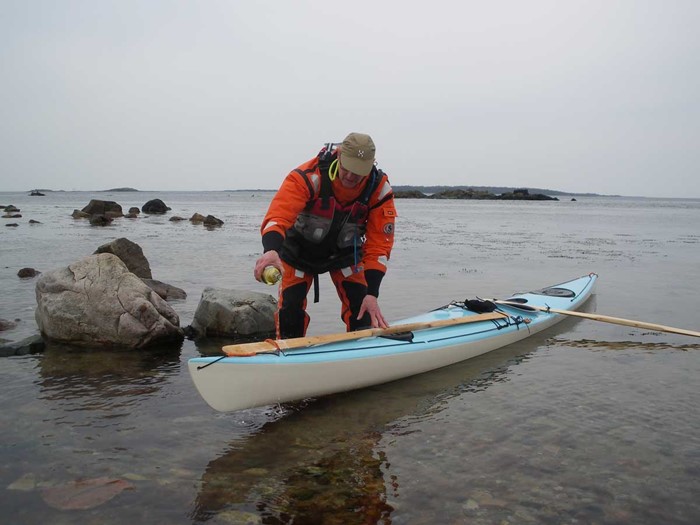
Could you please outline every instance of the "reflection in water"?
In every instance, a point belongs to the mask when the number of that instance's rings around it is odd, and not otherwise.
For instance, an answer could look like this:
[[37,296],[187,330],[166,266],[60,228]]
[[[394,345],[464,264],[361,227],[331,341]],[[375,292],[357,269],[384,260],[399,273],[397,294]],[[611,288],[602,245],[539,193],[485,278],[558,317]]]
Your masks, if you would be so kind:
[[158,392],[160,386],[166,379],[169,372],[174,373],[179,366],[179,349],[144,351],[85,350],[60,345],[50,345],[39,359],[39,373],[40,399],[59,402],[64,405],[72,405],[72,410],[99,410],[111,407],[110,411],[105,413],[105,417],[117,417],[120,413],[114,412],[114,408],[125,408],[142,402],[143,398]]
[[695,343],[683,344],[671,344],[664,342],[619,341],[607,341],[583,339],[573,340],[558,338],[552,338],[551,342],[556,345],[561,346],[566,346],[574,348],[583,348],[602,351],[627,350],[639,350],[648,352],[666,350],[676,350],[685,351],[700,350],[700,344]]
[[285,405],[286,415],[261,427],[259,431],[242,442],[235,441],[218,457],[210,461],[203,476],[192,514],[194,521],[202,522],[216,517],[227,520],[246,520],[254,516],[269,524],[288,523],[305,524],[391,523],[392,506],[387,503],[387,486],[395,497],[401,481],[390,473],[390,463],[377,446],[387,431],[396,432],[407,420],[432,419],[442,411],[450,399],[468,392],[478,392],[497,382],[507,381],[511,367],[524,360],[523,347],[515,345],[463,363],[411,378],[343,394],[328,396],[302,403]]

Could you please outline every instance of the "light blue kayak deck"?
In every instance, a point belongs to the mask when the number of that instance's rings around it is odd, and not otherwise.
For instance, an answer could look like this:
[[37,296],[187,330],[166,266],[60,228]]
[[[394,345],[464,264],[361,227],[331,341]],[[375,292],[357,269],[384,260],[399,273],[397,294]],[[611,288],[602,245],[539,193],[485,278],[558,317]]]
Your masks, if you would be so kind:
[[[377,336],[268,353],[247,357],[200,357],[189,360],[201,367],[210,363],[243,365],[250,364],[301,364],[339,361],[406,353],[427,351],[448,346],[474,343],[490,338],[495,338],[517,330],[523,330],[529,333],[539,331],[538,325],[550,322],[555,314],[526,308],[529,307],[547,307],[559,310],[576,310],[589,298],[598,275],[590,274],[536,291],[516,294],[505,300],[522,303],[522,308],[508,305],[498,305],[498,309],[509,316],[502,319],[489,320],[414,331],[408,334],[412,339],[400,340],[393,336]],[[463,303],[456,302],[434,310],[399,321],[393,324],[424,323],[479,315],[466,309]]]

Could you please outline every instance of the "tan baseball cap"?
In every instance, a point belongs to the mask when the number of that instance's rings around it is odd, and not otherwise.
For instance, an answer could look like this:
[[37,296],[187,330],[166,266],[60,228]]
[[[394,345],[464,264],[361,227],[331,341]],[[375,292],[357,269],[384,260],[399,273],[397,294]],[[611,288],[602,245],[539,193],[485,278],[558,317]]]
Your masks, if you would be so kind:
[[342,142],[340,153],[340,163],[343,168],[351,172],[361,176],[366,176],[370,174],[375,160],[376,147],[371,137],[366,134],[352,132]]

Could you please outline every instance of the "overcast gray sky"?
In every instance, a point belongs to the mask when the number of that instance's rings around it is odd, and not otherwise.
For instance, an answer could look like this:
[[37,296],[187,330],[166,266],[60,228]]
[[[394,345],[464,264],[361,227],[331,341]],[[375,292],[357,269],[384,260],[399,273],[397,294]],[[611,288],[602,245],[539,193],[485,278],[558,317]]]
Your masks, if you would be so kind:
[[527,186],[575,192],[700,198],[700,0],[383,1],[379,0],[329,1],[0,0],[0,190],[56,189],[89,190],[128,186],[143,190],[205,190],[277,188],[288,171],[313,156],[325,141],[340,141],[350,131],[368,132],[376,140],[378,161],[394,185],[424,185]]

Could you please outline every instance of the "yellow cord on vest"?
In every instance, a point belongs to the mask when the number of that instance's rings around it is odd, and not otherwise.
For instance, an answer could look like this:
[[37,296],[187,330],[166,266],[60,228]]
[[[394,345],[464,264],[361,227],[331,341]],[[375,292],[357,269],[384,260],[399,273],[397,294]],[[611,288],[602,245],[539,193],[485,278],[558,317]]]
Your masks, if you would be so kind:
[[337,157],[336,159],[332,161],[331,165],[329,167],[329,180],[334,181],[337,176],[339,168],[339,163]]

